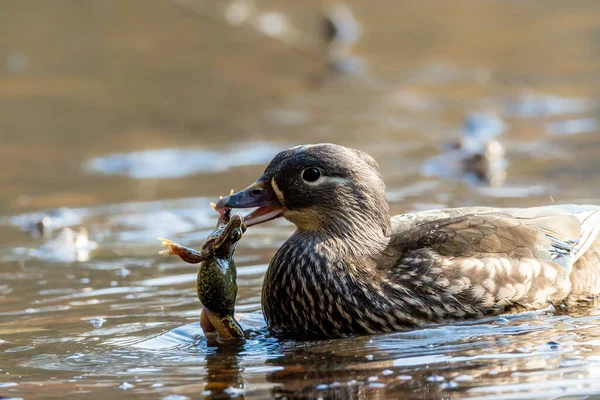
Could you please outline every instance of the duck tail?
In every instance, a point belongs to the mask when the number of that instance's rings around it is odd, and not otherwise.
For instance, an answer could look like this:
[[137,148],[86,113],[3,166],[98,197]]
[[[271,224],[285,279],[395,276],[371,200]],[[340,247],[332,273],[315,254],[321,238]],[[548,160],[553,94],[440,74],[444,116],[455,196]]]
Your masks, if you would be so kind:
[[600,209],[596,208],[597,209],[588,210],[574,214],[580,220],[581,226],[581,234],[579,240],[575,246],[576,250],[574,254],[573,262],[575,262],[583,256],[597,238],[600,231]]

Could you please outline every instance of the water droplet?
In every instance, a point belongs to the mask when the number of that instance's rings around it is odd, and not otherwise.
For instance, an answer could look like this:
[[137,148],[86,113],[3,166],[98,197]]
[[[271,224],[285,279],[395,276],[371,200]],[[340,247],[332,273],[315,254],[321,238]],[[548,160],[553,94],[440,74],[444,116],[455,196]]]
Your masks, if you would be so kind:
[[230,24],[234,25],[238,25],[244,22],[249,18],[253,11],[254,7],[251,1],[243,0],[237,0],[230,4],[227,8],[225,12],[225,18]]
[[277,12],[268,12],[261,15],[259,19],[259,27],[262,32],[267,35],[272,36],[280,36],[285,32],[288,27],[288,23],[286,17],[283,13]]
[[127,390],[132,388],[135,386],[126,382],[124,382],[118,387],[123,390]]
[[451,382],[446,382],[439,386],[443,389],[454,389],[458,388],[458,383],[457,383],[454,381],[449,381]]
[[89,321],[94,327],[95,328],[101,328],[105,321],[107,320],[101,317],[96,317],[89,320]]
[[123,278],[127,277],[131,272],[131,271],[125,268],[122,268],[116,271],[117,275]]
[[16,347],[5,350],[5,353],[10,353],[28,351],[36,348],[32,346],[19,346],[17,347]]
[[85,356],[83,355],[85,354],[79,353],[75,353],[65,358],[66,360],[73,359],[78,359]]
[[446,379],[444,377],[437,375],[433,375],[427,378],[428,383],[429,382],[442,382]]
[[458,382],[465,381],[473,381],[474,379],[474,377],[470,375],[460,375],[456,377],[455,376],[454,381]]

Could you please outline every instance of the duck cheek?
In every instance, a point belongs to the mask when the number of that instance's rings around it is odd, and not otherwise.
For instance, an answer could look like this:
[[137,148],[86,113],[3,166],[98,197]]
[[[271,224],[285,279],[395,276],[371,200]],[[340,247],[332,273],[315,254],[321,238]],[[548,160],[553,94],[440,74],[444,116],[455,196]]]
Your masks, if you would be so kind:
[[318,191],[304,184],[296,184],[298,183],[286,186],[281,185],[280,187],[285,188],[285,203],[283,203],[286,209],[296,212],[304,212],[310,208],[318,205],[321,201]]
[[285,219],[293,223],[299,230],[308,231],[315,231],[320,229],[320,218],[318,214],[314,211],[309,209],[305,209],[297,211],[291,210],[286,210],[283,215]]

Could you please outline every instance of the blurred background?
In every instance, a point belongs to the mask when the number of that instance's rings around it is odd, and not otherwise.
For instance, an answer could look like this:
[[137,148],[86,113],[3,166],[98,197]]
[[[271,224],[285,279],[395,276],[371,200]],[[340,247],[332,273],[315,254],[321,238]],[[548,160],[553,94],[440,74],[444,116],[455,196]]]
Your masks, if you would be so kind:
[[[371,1],[166,0],[2,1],[0,16],[0,396],[36,398],[51,392],[58,396],[148,396],[181,400],[190,397],[408,398],[587,395],[600,392],[600,345],[598,309],[567,317],[548,312],[407,333],[320,343],[283,342],[260,335],[235,348],[208,343],[199,328],[194,266],[158,256],[160,235],[198,248],[212,227],[216,216],[207,202],[252,183],[279,150],[302,143],[332,142],[364,150],[378,159],[393,213],[466,205],[525,206],[566,203],[600,203],[599,97],[600,93],[600,4],[596,1],[523,0]],[[252,228],[237,250],[239,318],[247,329],[263,327],[260,305],[261,278],[272,255],[293,229],[283,220]]]

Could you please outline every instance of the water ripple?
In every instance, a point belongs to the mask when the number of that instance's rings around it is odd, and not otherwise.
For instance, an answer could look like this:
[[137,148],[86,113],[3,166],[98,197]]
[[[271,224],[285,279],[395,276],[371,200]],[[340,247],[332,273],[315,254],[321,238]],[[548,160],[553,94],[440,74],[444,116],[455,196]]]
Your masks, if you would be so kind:
[[258,142],[239,145],[224,152],[213,151],[204,149],[164,149],[150,150],[128,153],[117,153],[91,159],[84,164],[84,169],[91,172],[122,175],[137,179],[154,179],[177,178],[199,173],[211,173],[223,171],[230,168],[248,165],[259,165],[268,162],[279,151],[286,146],[276,146],[269,142]]

